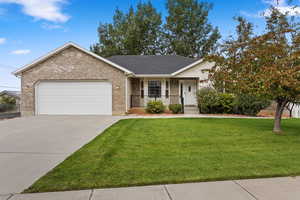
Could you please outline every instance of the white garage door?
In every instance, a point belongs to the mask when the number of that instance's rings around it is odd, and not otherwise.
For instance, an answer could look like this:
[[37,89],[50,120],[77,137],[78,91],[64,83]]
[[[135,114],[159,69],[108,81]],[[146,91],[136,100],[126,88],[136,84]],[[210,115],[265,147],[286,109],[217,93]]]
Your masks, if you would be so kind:
[[40,115],[42,114],[49,115],[112,115],[112,85],[108,82],[94,82],[90,81],[74,82],[66,82],[62,81],[60,82],[41,82],[37,85],[36,92],[36,113]]

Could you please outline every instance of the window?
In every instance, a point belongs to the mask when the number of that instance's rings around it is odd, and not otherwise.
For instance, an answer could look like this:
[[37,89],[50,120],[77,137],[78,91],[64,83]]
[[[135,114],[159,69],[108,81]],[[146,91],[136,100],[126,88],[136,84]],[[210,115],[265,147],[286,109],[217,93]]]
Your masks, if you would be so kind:
[[145,81],[141,80],[141,86],[140,84],[141,90],[141,98],[144,98],[144,82]]
[[166,98],[169,98],[169,81],[166,81],[166,88],[165,95],[166,93]]
[[151,80],[149,81],[148,82],[148,96],[151,97],[161,97],[161,81],[155,80]]

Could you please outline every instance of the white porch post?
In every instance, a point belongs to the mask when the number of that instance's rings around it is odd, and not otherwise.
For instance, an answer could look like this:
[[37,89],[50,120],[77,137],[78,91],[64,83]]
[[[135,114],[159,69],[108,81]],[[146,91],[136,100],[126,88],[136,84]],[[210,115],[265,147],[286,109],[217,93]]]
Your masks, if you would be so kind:
[[148,79],[144,78],[142,78],[142,81],[144,81],[144,95],[143,106],[146,106],[148,101]]
[[166,105],[167,104],[168,106],[168,103],[166,97],[166,79],[161,79],[161,101]]

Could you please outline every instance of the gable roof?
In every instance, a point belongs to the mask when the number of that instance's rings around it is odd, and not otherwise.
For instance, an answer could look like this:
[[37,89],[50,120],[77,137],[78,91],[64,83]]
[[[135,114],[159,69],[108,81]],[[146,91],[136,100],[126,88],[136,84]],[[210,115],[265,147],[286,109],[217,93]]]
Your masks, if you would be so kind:
[[0,95],[6,95],[16,98],[18,98],[19,100],[21,93],[20,91],[13,91],[5,90],[1,92],[0,91]]
[[180,73],[186,70],[195,66],[203,61],[202,59],[189,58],[181,56],[169,55],[162,56],[160,55],[135,55],[117,56],[113,56],[108,58],[104,58],[88,50],[87,50],[72,42],[69,42],[41,57],[29,64],[13,72],[14,76],[18,76],[22,73],[34,67],[38,64],[42,62],[68,48],[73,47],[88,54],[95,58],[104,62],[128,74],[138,75],[159,76],[175,76]]
[[187,57],[170,55],[165,56],[155,55],[151,56],[147,55],[128,55],[124,56],[114,56],[107,58],[109,60],[121,66],[122,66],[137,75],[170,75],[190,65],[199,61],[198,59],[188,58]]
[[21,74],[23,72],[46,60],[51,57],[70,47],[74,47],[90,55],[95,58],[100,60],[118,69],[125,72],[126,73],[131,74],[133,73],[129,70],[123,67],[104,58],[92,52],[87,50],[72,42],[68,42],[62,46],[50,52],[44,56],[41,57],[29,64],[13,72],[13,74],[17,76]]

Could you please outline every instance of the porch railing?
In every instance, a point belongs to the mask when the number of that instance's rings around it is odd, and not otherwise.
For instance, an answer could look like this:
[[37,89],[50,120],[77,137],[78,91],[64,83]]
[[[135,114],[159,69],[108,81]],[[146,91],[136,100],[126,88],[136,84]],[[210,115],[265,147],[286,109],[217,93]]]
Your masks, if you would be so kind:
[[165,105],[174,104],[181,104],[183,107],[184,110],[184,99],[182,96],[178,95],[173,95],[163,96],[165,95],[158,96],[154,96],[142,95],[144,96],[138,95],[131,95],[130,102],[130,106],[133,107],[144,107],[146,106],[148,101],[155,100],[161,100]]

